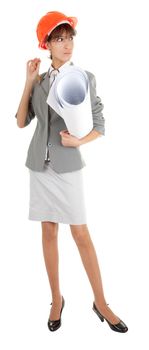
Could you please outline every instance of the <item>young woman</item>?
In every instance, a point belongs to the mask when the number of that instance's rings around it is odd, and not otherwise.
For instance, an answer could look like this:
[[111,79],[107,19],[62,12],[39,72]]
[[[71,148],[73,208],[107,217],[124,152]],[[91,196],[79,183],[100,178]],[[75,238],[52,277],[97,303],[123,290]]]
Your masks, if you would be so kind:
[[72,64],[71,60],[74,44],[75,29],[77,22],[76,17],[68,17],[61,13],[56,12],[49,12],[41,18],[37,26],[37,35],[39,42],[39,47],[49,51],[52,62],[48,72],[39,75],[40,59],[36,58],[32,59],[27,62],[27,69],[25,86],[16,116],[17,118],[17,125],[22,128],[29,124],[34,117],[37,116],[37,125],[29,147],[26,164],[29,169],[30,177],[30,198],[29,219],[34,220],[41,221],[43,253],[50,286],[52,295],[52,300],[50,314],[48,320],[48,326],[51,331],[57,330],[61,325],[61,315],[65,302],[64,298],[60,291],[59,278],[58,231],[58,223],[69,223],[72,236],[79,250],[81,258],[92,288],[94,296],[93,309],[100,319],[102,321],[106,320],[111,329],[118,332],[126,332],[128,329],[125,323],[117,316],[112,311],[108,306],[104,294],[99,266],[95,249],[88,230],[84,197],[82,173],[82,168],[86,165],[81,156],[79,148],[84,143],[89,142],[104,134],[104,120],[102,112],[103,106],[100,99],[96,94],[96,84],[94,74],[87,72],[90,88],[93,123],[93,130],[87,135],[80,139],[72,135],[70,135],[63,120],[46,102],[50,87],[59,72],[67,65]]

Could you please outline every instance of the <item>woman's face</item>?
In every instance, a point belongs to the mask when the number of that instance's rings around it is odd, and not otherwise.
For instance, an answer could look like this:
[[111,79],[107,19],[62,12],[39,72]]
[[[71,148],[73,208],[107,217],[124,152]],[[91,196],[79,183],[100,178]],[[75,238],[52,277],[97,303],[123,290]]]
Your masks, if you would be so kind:
[[51,53],[52,57],[52,62],[64,64],[66,62],[71,59],[71,58],[73,51],[74,44],[73,39],[74,37],[65,31],[59,37],[52,39],[48,42],[46,43],[47,49],[49,49]]

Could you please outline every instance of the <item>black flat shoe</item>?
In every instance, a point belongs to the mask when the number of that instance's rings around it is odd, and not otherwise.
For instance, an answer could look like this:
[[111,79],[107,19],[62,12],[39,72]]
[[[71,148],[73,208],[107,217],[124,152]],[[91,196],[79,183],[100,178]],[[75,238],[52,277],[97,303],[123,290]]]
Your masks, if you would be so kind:
[[[50,319],[49,317],[48,322],[47,324],[50,331],[56,331],[59,327],[60,329],[61,323],[61,316],[63,308],[65,304],[65,301],[62,295],[62,305],[60,313],[60,318],[57,320],[50,320]],[[53,303],[49,304],[52,305],[52,304]]]
[[106,320],[111,329],[117,332],[119,332],[124,333],[128,331],[128,328],[125,323],[121,320],[120,321],[120,322],[116,324],[112,324],[104,317],[103,316],[99,311],[96,306],[94,302],[93,303],[93,310],[98,316],[103,323],[105,318],[105,320]]

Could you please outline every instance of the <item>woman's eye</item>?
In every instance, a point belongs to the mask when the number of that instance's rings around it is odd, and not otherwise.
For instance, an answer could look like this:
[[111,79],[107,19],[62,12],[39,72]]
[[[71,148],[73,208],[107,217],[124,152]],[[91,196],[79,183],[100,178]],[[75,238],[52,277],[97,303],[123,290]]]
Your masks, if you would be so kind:
[[60,37],[58,39],[57,37],[57,42],[60,42],[64,40],[62,39],[64,38]]
[[[57,43],[58,42],[62,42],[65,38],[61,37],[57,37],[59,38],[56,38]],[[69,39],[71,42],[73,40],[73,36],[70,36]]]

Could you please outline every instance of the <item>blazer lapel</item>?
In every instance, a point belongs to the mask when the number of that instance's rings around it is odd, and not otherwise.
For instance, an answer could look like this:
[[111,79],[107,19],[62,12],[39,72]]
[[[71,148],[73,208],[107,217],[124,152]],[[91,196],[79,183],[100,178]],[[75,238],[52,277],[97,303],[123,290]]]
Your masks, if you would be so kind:
[[49,88],[49,76],[47,71],[42,77],[41,75],[41,79],[38,85],[38,87],[42,96],[46,102],[47,96],[48,98]]

